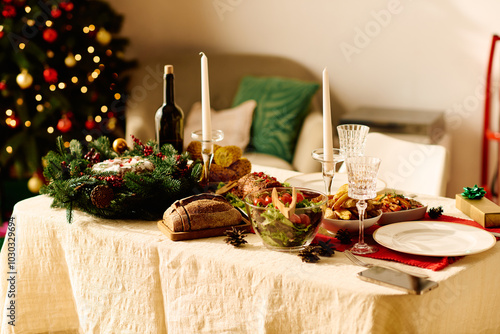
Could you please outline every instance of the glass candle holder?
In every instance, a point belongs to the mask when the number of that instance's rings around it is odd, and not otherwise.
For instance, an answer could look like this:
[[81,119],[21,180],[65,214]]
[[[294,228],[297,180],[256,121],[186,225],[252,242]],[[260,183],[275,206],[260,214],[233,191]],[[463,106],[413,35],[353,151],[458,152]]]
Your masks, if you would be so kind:
[[191,135],[192,139],[201,142],[201,153],[203,161],[203,165],[202,174],[200,179],[200,183],[204,184],[208,184],[210,180],[210,169],[213,158],[214,152],[214,144],[224,139],[224,134],[222,130],[212,130],[212,135],[210,140],[204,140],[202,130],[192,131]]
[[334,148],[332,154],[332,158],[328,160],[326,159],[323,148],[319,148],[312,151],[312,158],[322,164],[322,174],[325,185],[325,191],[327,195],[332,195],[332,185],[337,171],[340,163],[344,161],[344,157],[341,153],[340,149]]

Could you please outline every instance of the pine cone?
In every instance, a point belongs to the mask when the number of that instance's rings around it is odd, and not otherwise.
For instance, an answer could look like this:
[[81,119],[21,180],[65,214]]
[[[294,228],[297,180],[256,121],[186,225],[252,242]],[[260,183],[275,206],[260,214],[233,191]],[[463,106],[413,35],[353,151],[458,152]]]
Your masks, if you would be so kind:
[[430,209],[428,213],[428,214],[431,219],[435,219],[439,218],[442,214],[443,213],[443,209],[442,206],[438,206],[440,207],[435,207]]
[[229,230],[225,231],[225,235],[228,237],[223,240],[227,243],[232,245],[236,247],[240,247],[242,245],[247,243],[246,239],[245,241],[244,239],[246,235],[240,230],[236,228],[233,226],[231,230]]
[[309,246],[301,250],[298,254],[298,256],[301,257],[302,261],[308,263],[314,263],[319,262],[320,259],[317,253],[315,246]]
[[110,204],[114,196],[114,194],[112,188],[106,185],[99,185],[95,187],[94,188],[91,193],[91,201],[93,205],[99,208],[104,208],[109,207]]
[[350,244],[352,240],[351,241],[351,236],[348,230],[346,229],[341,229],[339,230],[338,230],[335,236],[340,242],[342,244]]

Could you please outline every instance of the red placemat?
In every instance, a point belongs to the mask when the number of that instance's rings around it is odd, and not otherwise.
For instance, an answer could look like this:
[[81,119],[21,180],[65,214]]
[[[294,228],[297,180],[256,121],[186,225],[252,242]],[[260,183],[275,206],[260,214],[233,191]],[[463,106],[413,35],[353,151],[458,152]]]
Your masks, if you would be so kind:
[[[376,244],[379,250],[376,253],[364,255],[363,256],[377,259],[390,260],[410,265],[438,271],[457,261],[463,257],[438,257],[414,255],[395,251],[387,248],[375,242],[371,236],[376,229],[381,227],[378,225],[374,225],[367,229],[365,235],[365,241],[369,244]],[[460,223],[484,229],[482,226],[473,220],[457,218],[444,215],[436,219],[430,219],[427,213],[423,220],[429,220],[445,222]],[[343,251],[352,247],[353,244],[357,241],[357,237],[353,237],[353,242],[350,244],[342,244],[334,237],[321,234],[318,234],[313,241],[314,242],[331,240],[329,241],[334,244],[337,251]],[[500,232],[500,228],[494,228],[485,230],[495,232]]]

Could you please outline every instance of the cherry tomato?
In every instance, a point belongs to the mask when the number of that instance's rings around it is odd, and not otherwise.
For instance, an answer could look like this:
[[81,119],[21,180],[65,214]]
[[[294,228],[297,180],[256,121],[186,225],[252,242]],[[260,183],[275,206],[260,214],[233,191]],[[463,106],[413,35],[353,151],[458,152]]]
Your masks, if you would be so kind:
[[299,203],[304,200],[304,195],[302,193],[298,192],[297,195],[297,203]]
[[256,206],[263,206],[264,204],[264,200],[261,198],[254,198],[253,203]]
[[292,201],[292,197],[289,193],[285,193],[281,196],[280,200],[285,204],[290,204]]
[[301,219],[298,214],[293,213],[295,214],[290,215],[290,219],[289,219],[292,223],[296,224],[300,224],[301,223]]
[[308,215],[304,214],[299,214],[299,217],[301,221],[301,223],[305,225],[306,226],[310,225],[311,221],[310,222],[310,217]]
[[266,197],[265,195],[264,201],[264,205],[266,206],[270,204],[271,202],[272,204],[272,199],[268,194]]

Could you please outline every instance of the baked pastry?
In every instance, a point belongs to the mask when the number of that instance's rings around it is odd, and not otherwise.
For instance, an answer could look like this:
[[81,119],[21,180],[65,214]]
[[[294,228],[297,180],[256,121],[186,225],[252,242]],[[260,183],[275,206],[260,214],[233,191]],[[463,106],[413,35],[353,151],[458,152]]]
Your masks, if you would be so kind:
[[227,168],[221,167],[221,166],[214,163],[211,164],[210,173],[210,181],[215,182],[226,182],[234,180],[238,178],[237,174],[234,170]]
[[174,232],[185,232],[205,229],[235,225],[241,223],[242,219],[241,213],[235,208],[221,195],[205,193],[188,197],[175,202],[164,212],[163,221],[168,228]]
[[236,178],[233,179],[238,179],[251,172],[251,170],[252,166],[250,161],[246,158],[242,157],[228,167],[230,169],[236,173]]
[[221,147],[215,151],[213,159],[216,164],[222,167],[228,167],[240,159],[242,155],[242,151],[239,147],[232,145]]

